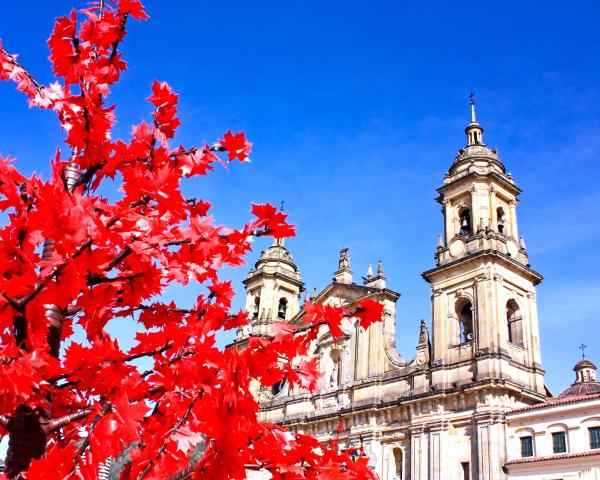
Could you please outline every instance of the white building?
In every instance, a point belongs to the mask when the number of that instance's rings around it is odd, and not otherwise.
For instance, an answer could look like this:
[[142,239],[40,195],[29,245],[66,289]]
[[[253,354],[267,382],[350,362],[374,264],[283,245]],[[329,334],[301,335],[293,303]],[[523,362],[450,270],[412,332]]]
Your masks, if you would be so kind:
[[[383,480],[433,479],[444,480],[527,478],[560,479],[568,472],[580,472],[599,464],[600,456],[585,441],[586,432],[593,432],[600,418],[600,399],[594,394],[581,396],[596,385],[592,367],[579,368],[577,383],[559,399],[548,399],[540,350],[536,290],[543,277],[530,266],[525,244],[518,229],[517,200],[521,192],[494,149],[487,147],[472,104],[471,121],[466,128],[467,145],[459,150],[443,180],[436,201],[443,207],[439,225],[444,234],[439,239],[435,253],[436,265],[422,275],[431,285],[432,318],[415,333],[416,350],[404,358],[396,349],[396,304],[401,295],[388,288],[382,265],[358,282],[354,282],[348,249],[342,249],[332,282],[310,298],[315,303],[343,305],[351,311],[358,300],[369,297],[384,303],[384,321],[364,331],[354,319],[343,324],[345,338],[335,344],[327,331],[322,332],[311,353],[319,358],[326,386],[315,395],[280,384],[257,391],[264,420],[287,425],[291,431],[311,434],[324,441],[335,436],[342,447],[362,445],[369,454],[373,468]],[[235,346],[242,349],[250,335],[269,336],[275,320],[302,324],[303,313],[300,300],[304,287],[299,270],[284,242],[276,242],[262,254],[245,282],[251,325],[239,331]],[[566,431],[567,457],[552,460],[551,440],[558,427]],[[521,457],[521,444],[528,435],[532,439],[533,456]],[[582,474],[594,479],[595,472]]]
[[506,468],[510,478],[534,480],[571,479],[589,479],[600,480],[600,383],[596,381],[596,366],[591,362],[584,358],[575,365],[576,379],[575,383],[556,398],[550,398],[545,402],[514,410],[507,415],[508,457]]

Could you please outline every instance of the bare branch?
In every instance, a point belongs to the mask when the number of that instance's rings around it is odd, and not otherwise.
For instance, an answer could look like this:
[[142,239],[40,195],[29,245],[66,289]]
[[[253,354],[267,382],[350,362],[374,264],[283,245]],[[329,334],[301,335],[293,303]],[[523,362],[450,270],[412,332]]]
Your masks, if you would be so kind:
[[43,425],[42,429],[44,433],[48,434],[61,428],[67,425],[72,422],[79,420],[87,416],[91,413],[92,409],[84,409],[77,412],[70,414],[54,419]]

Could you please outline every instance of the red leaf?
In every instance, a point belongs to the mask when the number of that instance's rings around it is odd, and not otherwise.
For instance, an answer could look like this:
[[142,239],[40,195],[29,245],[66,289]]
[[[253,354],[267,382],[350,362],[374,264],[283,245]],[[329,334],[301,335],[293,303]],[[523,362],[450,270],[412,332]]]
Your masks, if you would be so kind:
[[224,134],[224,139],[220,140],[221,145],[228,153],[228,160],[231,161],[236,158],[242,161],[247,160],[253,143],[247,141],[243,132],[232,134],[231,130]]
[[371,324],[382,321],[382,319],[384,308],[383,304],[369,298],[368,298],[357,301],[357,307],[353,315],[360,319],[360,326],[366,330]]

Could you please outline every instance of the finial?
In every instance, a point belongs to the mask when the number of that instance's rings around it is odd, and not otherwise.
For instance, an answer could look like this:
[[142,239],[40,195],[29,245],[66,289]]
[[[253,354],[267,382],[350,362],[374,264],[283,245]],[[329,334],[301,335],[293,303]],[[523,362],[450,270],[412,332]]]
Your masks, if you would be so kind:
[[285,200],[282,200],[280,205],[280,209],[283,213],[284,210]]
[[317,289],[315,286],[313,289],[313,295],[312,297],[313,299],[317,297]]
[[367,275],[366,279],[371,279],[373,276],[373,269],[371,264],[370,263],[368,268]]
[[588,347],[582,343],[578,348],[582,351],[582,358],[585,358],[585,349]]
[[524,237],[522,236],[520,236],[520,239],[519,244],[521,249],[525,250],[526,249],[525,240],[524,242]]
[[383,276],[383,265],[381,260],[379,260],[378,262],[377,273],[379,277]]
[[338,270],[346,270],[350,268],[349,248],[347,247],[343,247],[340,251],[338,268],[340,269]]
[[471,110],[471,123],[476,123],[476,119],[475,106],[474,98],[475,94],[471,91],[470,95],[469,95]]

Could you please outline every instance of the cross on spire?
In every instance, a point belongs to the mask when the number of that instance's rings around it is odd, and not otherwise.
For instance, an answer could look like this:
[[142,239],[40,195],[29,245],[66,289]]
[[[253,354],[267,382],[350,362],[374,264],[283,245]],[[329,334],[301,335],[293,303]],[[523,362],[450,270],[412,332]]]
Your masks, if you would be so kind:
[[476,123],[475,105],[474,98],[475,95],[473,91],[471,91],[469,96],[471,108],[471,123]]
[[582,358],[585,358],[585,349],[588,347],[582,343],[578,348],[582,351]]

